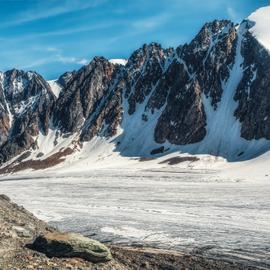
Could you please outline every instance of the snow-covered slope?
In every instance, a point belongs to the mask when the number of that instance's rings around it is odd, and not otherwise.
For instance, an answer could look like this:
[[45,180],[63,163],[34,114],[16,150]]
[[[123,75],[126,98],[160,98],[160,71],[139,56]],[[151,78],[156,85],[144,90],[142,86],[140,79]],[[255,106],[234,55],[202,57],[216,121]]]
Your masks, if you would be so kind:
[[254,23],[254,25],[250,30],[256,38],[260,41],[262,45],[270,51],[270,27],[269,29],[270,23],[270,6],[266,6],[268,7],[263,7],[257,10],[248,17],[248,20]]

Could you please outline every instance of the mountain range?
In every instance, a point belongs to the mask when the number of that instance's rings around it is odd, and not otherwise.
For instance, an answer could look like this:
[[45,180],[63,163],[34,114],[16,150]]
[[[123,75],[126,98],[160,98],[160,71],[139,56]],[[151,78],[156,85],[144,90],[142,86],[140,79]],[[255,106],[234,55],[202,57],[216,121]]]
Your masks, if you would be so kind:
[[197,154],[206,154],[223,157],[229,161],[248,160],[270,150],[270,30],[267,29],[270,24],[270,7],[265,7],[256,11],[240,24],[236,24],[228,20],[217,20],[205,24],[200,31],[190,43],[167,49],[156,43],[146,44],[132,53],[129,59],[108,60],[103,57],[97,57],[77,71],[67,72],[54,81],[47,81],[40,75],[33,71],[10,70],[0,74],[0,157],[1,173],[16,171],[27,168],[38,169],[46,168],[61,163],[68,157],[73,156],[79,159],[81,151],[88,151],[88,155],[96,155],[94,150],[105,141],[113,146],[113,151],[120,153],[122,156],[152,158],[178,151],[182,153]]

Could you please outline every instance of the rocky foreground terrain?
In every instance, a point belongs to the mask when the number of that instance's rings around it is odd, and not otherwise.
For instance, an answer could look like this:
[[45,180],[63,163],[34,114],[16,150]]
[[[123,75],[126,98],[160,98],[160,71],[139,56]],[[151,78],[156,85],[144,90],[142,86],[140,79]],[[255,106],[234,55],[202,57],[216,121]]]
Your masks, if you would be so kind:
[[[254,269],[243,265],[202,258],[199,254],[195,255],[191,255],[168,251],[147,248],[114,246],[110,246],[110,252],[105,246],[98,242],[75,234],[76,241],[70,241],[72,249],[66,250],[68,241],[70,234],[66,233],[61,233],[44,222],[39,220],[22,207],[11,202],[9,198],[4,195],[0,195],[0,270],[39,269],[67,269],[71,270],[76,269],[98,269],[102,270],[143,269],[158,269],[169,270],[192,269],[196,270],[209,269],[229,270]],[[81,247],[81,251],[74,255],[69,250]],[[95,263],[90,261],[95,260],[96,256],[100,259]],[[87,240],[91,245],[86,246]],[[42,240],[46,238],[48,242]],[[90,247],[93,251],[89,252]],[[43,252],[35,251],[38,249]],[[85,254],[92,255],[87,257]]]

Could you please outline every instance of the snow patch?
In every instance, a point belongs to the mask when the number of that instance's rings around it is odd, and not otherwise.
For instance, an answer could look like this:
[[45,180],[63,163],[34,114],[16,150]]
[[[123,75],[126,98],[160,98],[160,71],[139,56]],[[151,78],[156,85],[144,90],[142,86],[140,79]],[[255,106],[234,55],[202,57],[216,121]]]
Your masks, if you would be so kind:
[[270,51],[270,32],[269,28],[270,22],[270,6],[266,6],[268,7],[264,7],[257,10],[248,17],[248,20],[255,23],[253,27],[249,30],[265,48]]
[[116,64],[125,66],[126,65],[128,61],[125,59],[110,59],[109,62],[113,64]]
[[57,80],[49,80],[51,81],[47,81],[50,86],[51,89],[54,95],[58,98],[60,93],[62,89],[62,88],[57,82]]
[[67,138],[60,136],[59,131],[49,129],[48,134],[46,135],[41,132],[39,134],[36,139],[37,140],[38,152],[35,152],[35,154],[39,153],[43,154],[42,158],[38,158],[40,159],[44,159],[58,152],[62,149],[66,149],[67,148],[71,145],[73,140],[76,138],[77,134],[72,135]]

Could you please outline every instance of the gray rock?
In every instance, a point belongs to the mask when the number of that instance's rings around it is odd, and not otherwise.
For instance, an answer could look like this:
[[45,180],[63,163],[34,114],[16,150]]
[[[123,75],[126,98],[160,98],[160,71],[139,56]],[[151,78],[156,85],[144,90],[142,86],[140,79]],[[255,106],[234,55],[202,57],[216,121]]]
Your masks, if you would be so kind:
[[33,244],[33,249],[46,254],[49,257],[77,257],[94,263],[99,262],[105,262],[111,260],[112,258],[110,251],[106,246],[97,241],[88,238],[76,233],[56,233],[49,233],[45,235],[41,235],[36,238]]

